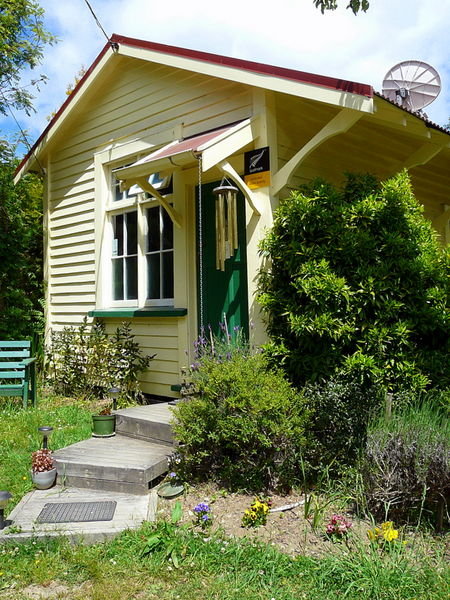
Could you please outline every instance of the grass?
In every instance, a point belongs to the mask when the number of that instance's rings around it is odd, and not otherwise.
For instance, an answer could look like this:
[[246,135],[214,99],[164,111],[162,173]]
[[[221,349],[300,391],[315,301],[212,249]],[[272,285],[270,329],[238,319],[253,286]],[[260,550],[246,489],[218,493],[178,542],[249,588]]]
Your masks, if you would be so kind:
[[[204,532],[174,526],[170,535],[165,537],[166,544],[147,557],[143,555],[148,538],[166,528],[163,524],[153,525],[146,523],[140,530],[124,533],[111,542],[92,546],[71,546],[66,541],[32,542],[16,547],[11,546],[1,550],[1,564],[0,587],[14,598],[14,590],[20,590],[33,583],[45,586],[56,580],[68,586],[64,596],[69,600],[76,599],[83,588],[83,598],[102,599],[160,598],[164,600],[174,599],[267,600],[287,600],[306,598],[310,600],[333,600],[337,597],[358,600],[447,600],[450,581],[449,568],[439,554],[414,556],[406,549],[400,548],[395,552],[384,553],[377,549],[360,548],[352,552],[344,552],[320,559],[301,557],[294,559],[269,546],[242,540],[225,539],[219,534],[208,538]],[[166,552],[168,544],[173,544],[180,559],[179,568],[175,568],[173,561],[168,561]]]
[[11,508],[21,499],[23,495],[32,489],[30,473],[31,459],[31,453],[40,447],[41,439],[37,432],[38,426],[49,425],[55,428],[51,438],[51,449],[57,449],[89,437],[91,432],[91,412],[87,404],[59,398],[47,397],[40,402],[38,408],[21,409],[20,405],[8,399],[0,398],[0,489],[9,491],[14,495],[9,507]]
[[[110,542],[91,546],[71,545],[64,539],[45,541],[32,540],[24,544],[0,546],[0,599],[18,600],[27,597],[23,592],[30,584],[41,586],[50,592],[56,581],[63,588],[59,595],[67,600],[89,599],[96,600],[160,599],[165,600],[301,600],[335,600],[341,598],[358,600],[449,600],[450,568],[445,559],[443,540],[432,542],[431,535],[423,545],[419,536],[405,547],[399,543],[388,552],[357,541],[321,558],[303,556],[292,558],[271,546],[244,539],[227,538],[220,531],[213,536],[191,525],[180,526],[167,522],[153,524],[146,523],[138,530],[125,532]],[[31,487],[28,474],[30,453],[38,447],[37,427],[46,424],[54,426],[55,430],[51,446],[57,448],[89,436],[91,411],[87,405],[63,402],[53,398],[43,401],[38,408],[24,411],[6,403],[0,406],[0,488],[13,490],[16,500]],[[149,539],[156,535],[163,541],[148,556],[144,555]]]

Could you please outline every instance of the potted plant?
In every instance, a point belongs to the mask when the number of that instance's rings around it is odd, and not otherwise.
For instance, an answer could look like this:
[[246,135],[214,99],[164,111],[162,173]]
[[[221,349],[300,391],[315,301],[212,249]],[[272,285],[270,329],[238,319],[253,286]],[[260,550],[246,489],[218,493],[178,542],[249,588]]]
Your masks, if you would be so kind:
[[97,414],[92,416],[93,426],[93,431],[92,433],[93,437],[111,437],[115,435],[115,421],[116,415],[112,413],[110,407],[106,407]]
[[57,472],[52,452],[50,449],[44,448],[32,453],[32,461],[31,476],[33,483],[37,489],[49,489],[54,483],[56,478]]
[[[109,404],[97,414],[92,416],[93,426],[93,437],[111,437],[115,435],[115,421],[116,415],[111,411],[111,407]],[[108,392],[111,402],[113,410],[116,410],[117,406],[117,399],[120,393],[119,388],[113,387]]]

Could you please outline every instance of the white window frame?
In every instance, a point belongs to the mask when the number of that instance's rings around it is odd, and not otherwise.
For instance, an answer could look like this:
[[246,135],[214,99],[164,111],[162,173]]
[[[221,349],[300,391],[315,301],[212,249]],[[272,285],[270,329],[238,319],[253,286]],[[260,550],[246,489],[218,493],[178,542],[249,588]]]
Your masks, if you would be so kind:
[[[138,160],[139,156],[131,156],[109,164],[103,164],[103,181],[107,181],[106,200],[103,204],[103,238],[101,244],[101,266],[99,270],[101,295],[99,301],[102,308],[112,308],[129,307],[142,308],[154,306],[174,306],[174,298],[148,299],[147,294],[148,285],[147,278],[147,237],[148,233],[147,218],[147,209],[161,204],[156,200],[149,197],[136,186],[131,187],[133,193],[127,192],[120,201],[115,199],[115,189],[113,183],[114,171],[119,168]],[[137,211],[137,230],[138,244],[137,251],[138,255],[137,278],[138,300],[113,300],[113,272],[112,263],[114,230],[113,217],[123,213]],[[158,187],[165,187],[167,183],[167,177],[158,182]],[[171,202],[171,194],[166,198]],[[172,247],[173,257],[176,249]]]

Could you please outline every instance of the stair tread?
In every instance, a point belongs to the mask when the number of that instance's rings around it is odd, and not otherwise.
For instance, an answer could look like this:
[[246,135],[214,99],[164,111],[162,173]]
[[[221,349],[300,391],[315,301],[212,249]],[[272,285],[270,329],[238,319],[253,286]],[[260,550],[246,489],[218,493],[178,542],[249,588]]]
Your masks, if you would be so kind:
[[90,438],[54,452],[57,462],[85,464],[103,467],[130,469],[145,469],[166,458],[172,453],[171,447],[164,445],[124,436],[117,435],[110,438]]
[[117,415],[123,416],[129,418],[134,418],[143,421],[147,421],[160,424],[169,424],[173,419],[173,415],[169,405],[165,402],[160,404],[135,406],[115,411]]

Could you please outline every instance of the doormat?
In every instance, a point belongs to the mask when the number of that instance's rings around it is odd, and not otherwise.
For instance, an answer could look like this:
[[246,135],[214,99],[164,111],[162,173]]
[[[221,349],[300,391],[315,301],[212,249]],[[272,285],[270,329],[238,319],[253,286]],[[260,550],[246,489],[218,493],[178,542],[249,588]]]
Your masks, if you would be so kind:
[[117,503],[116,501],[103,501],[101,502],[83,502],[61,503],[47,503],[37,517],[37,522],[42,523],[63,523],[82,522],[109,521],[113,519]]

